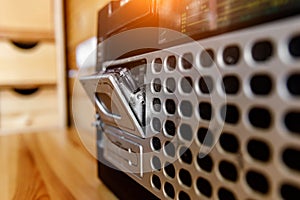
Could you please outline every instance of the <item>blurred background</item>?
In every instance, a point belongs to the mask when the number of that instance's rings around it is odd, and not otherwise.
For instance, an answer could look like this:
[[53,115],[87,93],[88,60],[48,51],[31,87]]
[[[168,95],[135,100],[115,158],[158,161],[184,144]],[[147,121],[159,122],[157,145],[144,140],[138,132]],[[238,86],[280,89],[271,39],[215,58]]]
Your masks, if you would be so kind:
[[[95,44],[97,21],[97,12],[109,0],[92,0],[88,1],[74,0],[0,0],[0,199],[115,199],[113,196],[97,177],[97,163],[95,157],[96,152],[95,141],[95,132],[91,125],[93,121],[93,106],[89,104],[86,96],[80,85],[75,81],[79,72],[78,63],[84,63],[89,54],[90,50],[85,51],[87,43],[92,50]],[[74,99],[75,116],[79,117],[79,129],[84,131],[89,137],[79,136],[75,126],[72,109],[72,99]],[[93,67],[94,60],[87,67]],[[75,49],[81,49],[77,55]],[[72,98],[74,89],[76,97]]]
[[[84,63],[90,52],[85,46],[91,49],[96,48],[97,20],[97,13],[109,0],[93,0],[89,1],[71,0],[66,1],[60,0],[31,0],[27,1],[19,0],[0,0],[0,120],[0,134],[29,132],[41,130],[58,129],[63,129],[74,124],[72,108],[72,96],[75,95],[74,102],[75,116],[81,116],[77,121],[84,121],[79,126],[86,130],[91,130],[91,124],[93,120],[93,115],[84,108],[86,104],[84,91],[77,85],[75,80],[78,75],[80,64]],[[88,67],[93,67],[93,62],[88,64]],[[76,56],[76,49],[80,49],[79,50]],[[83,45],[82,49],[78,48]],[[88,109],[92,110],[92,106]],[[76,87],[74,90],[74,83]]]

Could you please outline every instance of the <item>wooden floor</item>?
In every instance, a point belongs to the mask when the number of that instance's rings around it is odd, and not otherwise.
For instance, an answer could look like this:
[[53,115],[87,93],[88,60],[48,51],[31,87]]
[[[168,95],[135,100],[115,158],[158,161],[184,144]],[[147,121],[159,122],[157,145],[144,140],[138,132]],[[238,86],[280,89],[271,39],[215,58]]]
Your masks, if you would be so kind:
[[21,199],[27,200],[34,199],[57,199],[62,200],[66,199],[95,200],[110,200],[116,198],[101,182],[97,177],[97,166],[95,158],[82,146],[79,140],[74,139],[74,130],[66,131],[53,131],[38,133],[32,133],[8,135],[0,136],[0,200]]

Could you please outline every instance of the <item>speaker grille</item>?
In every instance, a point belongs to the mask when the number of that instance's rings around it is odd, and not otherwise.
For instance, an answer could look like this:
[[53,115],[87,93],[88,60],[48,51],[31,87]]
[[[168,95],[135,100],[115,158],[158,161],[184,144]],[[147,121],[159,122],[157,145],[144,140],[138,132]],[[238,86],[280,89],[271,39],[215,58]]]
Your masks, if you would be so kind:
[[[299,49],[300,27],[299,18],[292,18],[283,21],[279,21],[199,41],[198,45],[186,44],[138,56],[135,59],[145,58],[149,64],[145,80],[151,85],[147,91],[148,120],[152,127],[146,131],[152,134],[156,132],[155,137],[146,140],[143,146],[151,152],[150,159],[145,159],[144,166],[152,166],[151,173],[146,173],[142,179],[138,179],[133,176],[137,181],[160,198],[179,199],[280,199],[291,199],[300,198],[300,98],[300,70]],[[216,134],[221,129],[221,135]]]

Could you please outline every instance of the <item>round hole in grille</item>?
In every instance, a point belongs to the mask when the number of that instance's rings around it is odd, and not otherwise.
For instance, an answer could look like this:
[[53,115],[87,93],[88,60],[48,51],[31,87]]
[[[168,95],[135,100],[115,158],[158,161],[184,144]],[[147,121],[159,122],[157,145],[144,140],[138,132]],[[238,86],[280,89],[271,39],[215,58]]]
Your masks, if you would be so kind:
[[273,86],[272,85],[272,80],[268,75],[262,74],[258,74],[253,76],[250,78],[250,87],[253,93],[257,95],[266,95],[270,94],[271,91]]
[[224,188],[220,188],[218,191],[218,196],[219,200],[235,200],[236,198],[234,194],[229,190]]
[[227,161],[221,161],[219,164],[219,171],[223,178],[225,178],[227,180],[234,182],[236,182],[238,178],[238,173],[237,169],[234,164],[231,163]]
[[209,67],[213,65],[215,55],[214,57],[214,53],[212,49],[205,49],[207,50],[203,50],[200,55],[200,64],[204,67]]
[[191,200],[190,196],[186,193],[182,191],[180,191],[178,195],[178,199],[181,200]]
[[237,94],[239,90],[240,86],[240,82],[238,78],[236,76],[232,75],[228,75],[223,77],[223,83],[222,87],[225,93],[228,94]]
[[228,105],[223,105],[221,109],[221,117],[225,122],[230,124],[234,124],[238,123],[240,115],[239,112],[238,108],[235,105],[231,104],[226,104]]
[[151,141],[151,145],[153,150],[158,151],[161,149],[161,142],[159,138],[157,137],[153,137]]
[[160,119],[159,119],[155,117],[152,119],[152,127],[154,131],[159,132],[160,132],[161,128],[161,124]]
[[267,60],[272,56],[273,52],[273,46],[271,42],[266,40],[267,41],[259,41],[254,44],[251,51],[253,59],[258,62],[268,61]]
[[175,148],[174,144],[168,141],[166,142],[165,142],[164,146],[164,150],[166,154],[167,155],[171,157],[174,157],[175,155]]
[[223,60],[226,65],[233,65],[237,64],[240,58],[240,50],[238,46],[236,45],[232,45],[225,47],[225,48],[223,52]]
[[191,77],[185,77],[183,78],[182,78],[180,83],[181,85],[181,90],[185,93],[191,93],[193,88],[193,79],[192,81]]
[[294,112],[288,112],[285,116],[284,121],[286,128],[294,134],[300,135],[300,112],[296,112],[292,111]]
[[204,76],[200,78],[199,81],[199,87],[200,91],[204,94],[210,94],[213,90],[213,79],[211,77],[207,76]]
[[192,159],[193,159],[192,153],[190,149],[186,147],[181,147],[179,151],[180,156],[180,160],[185,163],[187,164],[191,164],[192,163]]
[[207,197],[211,197],[212,195],[212,187],[209,181],[201,177],[197,179],[196,185],[199,192],[203,195]]
[[193,132],[191,126],[187,124],[181,124],[179,134],[181,137],[182,138],[185,140],[190,141],[193,139]]
[[191,117],[193,113],[193,104],[192,106],[191,102],[185,100],[181,102],[180,105],[180,110],[181,114],[185,117]]
[[213,167],[213,161],[210,155],[209,154],[204,156],[200,155],[198,155],[197,158],[197,163],[199,167],[203,170],[207,172],[211,172]]
[[162,91],[161,90],[162,85],[161,84],[161,80],[159,78],[155,78],[153,81],[152,85],[153,91],[158,92]]
[[166,182],[164,185],[164,191],[167,196],[173,199],[175,196],[175,192],[174,188],[171,183]]
[[157,58],[154,60],[153,67],[154,71],[157,73],[161,72],[162,68],[162,59],[161,58]]
[[176,82],[174,78],[167,78],[166,83],[166,88],[167,92],[172,93],[174,93],[176,89]]
[[210,103],[206,102],[201,102],[199,105],[199,114],[202,119],[207,120],[211,120],[212,116],[212,107]]
[[165,107],[168,114],[173,114],[171,115],[175,114],[176,110],[176,105],[174,101],[175,100],[169,99],[167,99],[165,103]]
[[182,67],[185,69],[191,69],[193,65],[193,55],[190,53],[186,53],[182,56],[181,63]]
[[271,156],[271,152],[269,147],[265,142],[255,139],[251,139],[250,141],[249,139],[247,146],[247,150],[251,157],[255,159],[260,161],[265,162],[269,161]]
[[188,171],[184,169],[180,169],[179,174],[179,178],[182,184],[188,187],[191,187],[192,183],[192,179],[191,175]]
[[257,192],[262,194],[266,194],[268,193],[270,189],[269,187],[269,183],[266,177],[262,174],[258,172],[251,170],[246,173],[246,179],[247,183],[251,189]]
[[212,132],[209,129],[205,128],[202,127],[198,129],[197,136],[198,140],[200,143],[200,144],[211,147],[213,144],[214,139],[213,136]]
[[175,123],[173,121],[169,120],[167,120],[164,125],[164,129],[168,137],[169,136],[175,136],[176,128]]
[[159,112],[160,112],[161,108],[161,102],[159,98],[154,98],[153,101],[153,107],[154,111]]
[[161,169],[161,163],[160,159],[156,156],[155,155],[152,159],[152,167],[155,171],[156,170],[160,171]]
[[300,196],[300,190],[299,186],[292,185],[292,184],[285,183],[281,186],[280,191],[281,195],[283,199],[288,200],[297,200]]
[[151,182],[152,182],[152,186],[159,190],[161,189],[161,183],[160,178],[156,175],[152,175]]
[[248,116],[250,123],[255,127],[265,129],[269,128],[271,125],[272,120],[270,111],[268,109],[259,107],[255,107],[250,109]]
[[175,170],[174,165],[168,162],[166,162],[164,167],[164,171],[167,176],[171,178],[174,178],[175,176]]
[[288,46],[289,51],[292,56],[295,57],[300,57],[300,35],[297,35],[290,39]]
[[167,66],[168,70],[173,71],[176,67],[177,63],[176,58],[175,56],[169,56],[167,59]]
[[300,73],[297,73],[293,74],[288,77],[287,84],[288,91],[289,91],[291,95],[298,96],[300,96]]
[[282,154],[282,159],[285,165],[291,169],[300,172],[300,150],[298,149],[290,148],[288,148],[284,150]]
[[225,132],[221,134],[220,139],[219,141],[222,148],[227,152],[233,153],[237,153],[239,149],[239,143],[238,139],[234,135],[230,133],[225,133]]

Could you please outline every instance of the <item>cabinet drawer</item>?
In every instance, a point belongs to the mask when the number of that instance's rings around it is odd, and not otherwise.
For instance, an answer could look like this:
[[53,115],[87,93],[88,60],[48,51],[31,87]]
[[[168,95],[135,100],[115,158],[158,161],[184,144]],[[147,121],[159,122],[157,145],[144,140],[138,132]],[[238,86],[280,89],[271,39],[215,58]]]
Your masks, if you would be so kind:
[[19,43],[16,45],[10,41],[5,41],[1,40],[0,43],[0,83],[5,85],[10,84],[17,84],[19,83],[23,85],[27,83],[43,84],[48,83],[56,83],[56,53],[55,44],[53,43],[42,42],[37,44],[36,46],[32,45],[28,50],[28,45],[21,48],[19,47],[23,44]]
[[31,129],[37,129],[53,127],[58,127],[58,106],[57,93],[55,88],[40,88],[35,92],[31,94],[26,95],[18,93],[12,90],[5,90],[0,92],[0,108],[1,112],[0,123],[0,131],[13,131]]
[[31,32],[49,32],[47,31],[53,32],[54,28],[53,11],[53,0],[26,0],[28,1],[20,0],[0,0],[0,28],[3,29]]

